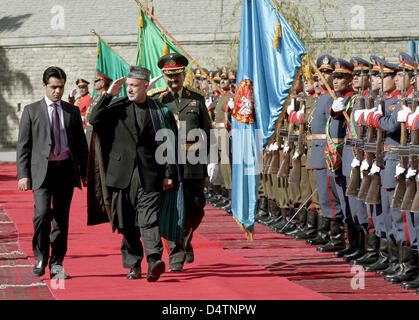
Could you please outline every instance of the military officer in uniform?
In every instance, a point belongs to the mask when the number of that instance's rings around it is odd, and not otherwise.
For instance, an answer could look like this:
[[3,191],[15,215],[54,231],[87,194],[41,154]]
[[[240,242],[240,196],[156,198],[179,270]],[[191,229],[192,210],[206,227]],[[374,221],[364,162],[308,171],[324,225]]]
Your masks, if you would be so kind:
[[82,121],[85,128],[86,124],[85,120],[86,112],[92,101],[92,97],[90,96],[88,86],[90,83],[87,81],[83,79],[79,79],[75,82],[79,90],[80,94],[76,99],[75,96],[77,89],[73,89],[70,94],[69,97],[69,101],[72,105],[73,104],[79,108],[82,119]]
[[[185,202],[184,238],[182,243],[167,241],[170,250],[169,259],[169,272],[182,272],[184,262],[193,262],[194,258],[191,242],[194,232],[198,227],[204,215],[204,208],[206,201],[204,193],[205,178],[209,175],[210,181],[215,179],[218,171],[218,163],[212,163],[208,164],[204,163],[191,164],[189,158],[194,155],[206,162],[210,149],[210,143],[216,140],[209,137],[212,126],[204,100],[205,93],[184,85],[185,71],[189,61],[182,55],[175,53],[171,53],[161,57],[158,62],[158,66],[162,71],[168,87],[149,90],[148,95],[166,105],[174,115],[179,127],[179,143],[184,154],[184,158],[180,157],[179,163],[183,160],[183,179]],[[198,129],[200,137],[194,135],[189,133],[195,133]]]

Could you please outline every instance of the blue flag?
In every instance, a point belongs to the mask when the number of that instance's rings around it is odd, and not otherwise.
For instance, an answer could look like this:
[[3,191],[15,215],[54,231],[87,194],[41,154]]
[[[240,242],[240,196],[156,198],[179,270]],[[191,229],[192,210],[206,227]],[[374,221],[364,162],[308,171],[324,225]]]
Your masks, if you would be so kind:
[[302,60],[306,53],[305,47],[280,13],[272,4],[270,0],[243,0],[243,12],[242,16],[235,104],[232,115],[232,209],[234,217],[246,234],[249,239],[253,239],[258,187],[263,149],[274,132],[276,123],[281,113],[301,66]]

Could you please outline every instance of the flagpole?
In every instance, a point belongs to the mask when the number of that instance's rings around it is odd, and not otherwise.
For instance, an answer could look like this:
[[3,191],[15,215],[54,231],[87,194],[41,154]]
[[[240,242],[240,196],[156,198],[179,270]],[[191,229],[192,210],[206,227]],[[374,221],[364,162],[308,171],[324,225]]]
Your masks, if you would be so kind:
[[91,29],[90,32],[102,40],[112,51],[116,54],[126,63],[128,64],[126,65],[130,65],[129,63],[110,46],[109,43],[107,43],[99,34],[98,35],[94,29]]
[[[184,54],[190,60],[190,64],[195,64],[202,74],[207,75],[206,73],[196,61],[184,50],[176,40],[160,23],[151,13],[139,0],[135,0],[138,6],[140,6],[143,11],[153,20],[160,29],[162,31],[170,38],[173,42]],[[209,79],[210,81],[221,94],[222,95],[226,98],[227,98],[225,91],[220,88],[212,79]]]

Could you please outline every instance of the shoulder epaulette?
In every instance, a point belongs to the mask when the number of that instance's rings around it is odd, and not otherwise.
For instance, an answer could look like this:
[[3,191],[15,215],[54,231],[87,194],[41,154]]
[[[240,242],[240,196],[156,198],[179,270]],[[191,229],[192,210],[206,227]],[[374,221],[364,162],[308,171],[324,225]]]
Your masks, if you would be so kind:
[[165,91],[166,91],[167,87],[159,87],[161,88],[156,88],[148,91],[147,93],[148,97],[149,95],[150,97],[155,95],[156,94],[161,93]]
[[203,96],[204,97],[206,97],[207,93],[206,92],[193,87],[187,86],[185,88],[190,91],[194,92]]

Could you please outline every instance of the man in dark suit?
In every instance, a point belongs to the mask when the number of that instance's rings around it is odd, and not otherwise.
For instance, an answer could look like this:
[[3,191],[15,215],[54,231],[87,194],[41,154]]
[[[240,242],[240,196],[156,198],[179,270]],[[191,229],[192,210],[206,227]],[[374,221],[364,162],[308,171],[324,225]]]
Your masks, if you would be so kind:
[[87,144],[84,132],[79,109],[72,105],[61,100],[66,80],[66,73],[58,67],[48,67],[43,74],[43,85],[46,94],[43,99],[25,107],[20,122],[17,149],[17,159],[18,189],[24,191],[33,190],[35,207],[33,223],[34,225],[33,250],[36,261],[33,272],[37,276],[42,276],[49,261],[51,278],[58,279],[66,279],[71,278],[64,271],[62,264],[67,250],[67,245],[69,213],[74,187],[81,188],[81,180],[86,187],[87,155]]
[[[113,229],[123,234],[121,249],[123,267],[131,269],[126,279],[139,279],[141,275],[141,263],[143,256],[143,247],[140,240],[141,235],[149,267],[147,277],[148,282],[156,282],[165,270],[165,265],[161,258],[163,248],[159,227],[159,214],[161,205],[162,191],[167,190],[173,186],[172,174],[166,165],[158,163],[155,156],[158,145],[156,141],[155,123],[151,115],[152,111],[159,108],[159,104],[146,96],[151,72],[147,69],[137,66],[132,66],[127,77],[127,96],[112,101],[113,97],[120,94],[125,77],[116,80],[106,92],[102,94],[98,102],[91,110],[89,121],[100,138],[103,157],[106,165],[106,186],[110,189],[111,199],[111,217]],[[174,125],[175,121],[172,114],[170,120]]]
[[215,141],[215,152],[218,156],[215,138],[210,140],[210,132],[213,127],[204,101],[205,93],[194,88],[183,86],[185,71],[189,61],[182,55],[175,53],[171,53],[159,58],[158,65],[163,72],[168,87],[151,90],[147,93],[154,99],[166,105],[174,115],[179,127],[179,145],[184,152],[183,157],[183,181],[185,200],[185,219],[183,233],[183,242],[168,241],[168,246],[171,251],[169,257],[169,271],[176,272],[182,272],[184,262],[193,263],[194,257],[191,242],[193,233],[198,227],[204,215],[204,208],[206,201],[204,193],[205,178],[210,175],[210,181],[213,182],[218,172],[218,163],[212,163],[206,165],[210,149],[210,142]]

